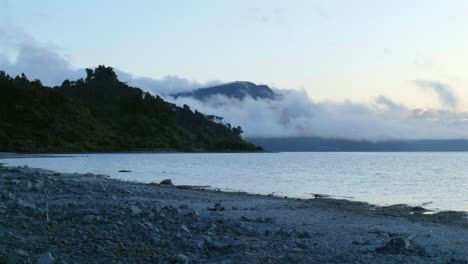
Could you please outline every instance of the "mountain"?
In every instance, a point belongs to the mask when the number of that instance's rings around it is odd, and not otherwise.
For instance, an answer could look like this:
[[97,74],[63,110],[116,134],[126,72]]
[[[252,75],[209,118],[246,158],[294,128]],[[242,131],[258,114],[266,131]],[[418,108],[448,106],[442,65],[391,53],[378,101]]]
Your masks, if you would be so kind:
[[19,152],[79,152],[90,151],[94,152],[168,149],[194,151],[255,151],[261,149],[241,139],[242,128],[218,122],[223,118],[203,114],[197,111],[193,112],[189,106],[178,107],[148,93],[119,81],[112,68],[100,66],[94,70],[87,69],[87,78],[74,81],[65,80],[61,86],[52,88],[46,87],[38,80],[29,81],[24,74],[13,78],[0,71],[0,151]]
[[390,152],[392,151],[397,152],[436,151],[468,151],[468,140],[462,139],[445,139],[407,140],[392,140],[378,141],[356,140],[312,137],[304,137],[302,138],[247,138],[248,141],[260,146],[267,151],[278,152],[318,152],[322,151],[327,152],[337,152],[341,151],[354,152],[377,152],[381,151]]
[[216,95],[220,95],[225,96],[229,98],[235,98],[241,100],[247,97],[250,97],[256,100],[261,99],[274,99],[278,97],[278,95],[271,88],[266,85],[257,85],[253,83],[249,82],[241,81],[236,81],[238,82],[233,82],[210,87],[206,88],[200,88],[193,91],[177,93],[170,95],[176,99],[180,97],[192,97],[198,100],[202,101],[207,99],[212,96]]

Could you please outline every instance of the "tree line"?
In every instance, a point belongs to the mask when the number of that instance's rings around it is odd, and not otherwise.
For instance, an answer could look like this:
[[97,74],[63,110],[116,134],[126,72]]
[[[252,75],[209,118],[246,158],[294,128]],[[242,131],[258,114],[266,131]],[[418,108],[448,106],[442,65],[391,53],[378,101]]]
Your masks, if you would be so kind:
[[224,122],[219,122],[222,118],[193,111],[186,105],[180,107],[120,81],[111,67],[100,66],[95,69],[86,69],[86,78],[73,81],[66,80],[59,86],[50,88],[45,86],[38,80],[30,80],[23,74],[14,78],[0,70],[0,151],[21,152],[94,152],[152,150],[210,151],[261,151],[258,147],[241,139],[242,127],[234,127]]

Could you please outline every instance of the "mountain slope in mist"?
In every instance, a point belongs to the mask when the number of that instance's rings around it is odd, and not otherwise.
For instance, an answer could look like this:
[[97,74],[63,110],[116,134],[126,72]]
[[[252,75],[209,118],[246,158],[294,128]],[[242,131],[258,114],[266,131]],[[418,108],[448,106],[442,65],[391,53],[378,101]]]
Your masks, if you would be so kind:
[[239,81],[227,83],[205,88],[196,89],[192,91],[176,93],[170,95],[176,99],[180,97],[190,97],[199,100],[204,101],[208,100],[211,96],[224,96],[228,98],[232,98],[242,100],[247,97],[255,99],[276,99],[279,95],[274,92],[271,88],[266,85],[257,85],[251,82]]

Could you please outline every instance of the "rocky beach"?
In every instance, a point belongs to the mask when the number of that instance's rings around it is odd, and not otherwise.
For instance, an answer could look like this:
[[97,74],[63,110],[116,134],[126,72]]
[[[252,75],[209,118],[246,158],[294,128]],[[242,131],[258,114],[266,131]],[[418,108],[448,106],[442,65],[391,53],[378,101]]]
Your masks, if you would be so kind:
[[69,174],[25,167],[0,167],[0,263],[37,263],[41,264],[62,263],[468,263],[468,216],[461,212],[427,212],[424,208],[399,205],[382,207],[360,202],[325,198],[320,196],[308,200],[240,193],[230,193],[190,186],[174,186],[170,182],[147,184],[114,180],[104,175],[84,174]]

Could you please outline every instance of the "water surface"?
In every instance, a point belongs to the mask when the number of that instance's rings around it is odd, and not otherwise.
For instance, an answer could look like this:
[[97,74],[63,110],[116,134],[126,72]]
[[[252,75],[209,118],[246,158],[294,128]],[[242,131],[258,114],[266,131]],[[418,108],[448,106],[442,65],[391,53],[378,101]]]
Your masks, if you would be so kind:
[[[71,173],[93,173],[109,175],[114,178],[148,183],[170,178],[176,185],[208,185],[214,188],[264,194],[273,193],[277,195],[304,198],[310,198],[313,193],[324,194],[383,205],[402,203],[413,205],[424,205],[428,208],[442,210],[455,210],[468,211],[468,153],[441,152],[417,153],[338,153],[306,152],[304,153],[214,153],[193,154],[189,153],[151,154],[103,154],[73,155],[69,157],[54,157],[7,159],[1,161],[7,165],[16,166],[26,165],[33,167]],[[119,170],[130,170],[130,173],[120,173]]]

